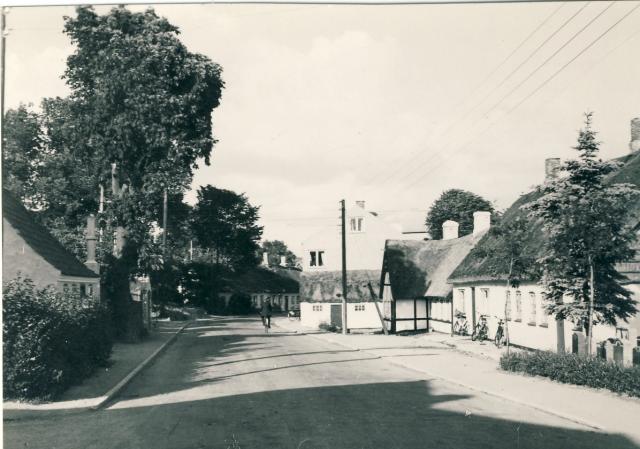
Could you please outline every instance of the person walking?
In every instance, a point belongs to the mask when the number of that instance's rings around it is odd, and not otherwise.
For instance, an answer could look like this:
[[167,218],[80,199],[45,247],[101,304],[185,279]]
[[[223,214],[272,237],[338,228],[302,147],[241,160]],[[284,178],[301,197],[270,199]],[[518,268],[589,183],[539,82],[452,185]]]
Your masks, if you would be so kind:
[[262,306],[261,313],[260,312],[262,319],[264,327],[265,325],[265,330],[268,330],[270,327],[270,322],[272,314],[272,308],[271,303],[269,298],[268,298],[263,302]]

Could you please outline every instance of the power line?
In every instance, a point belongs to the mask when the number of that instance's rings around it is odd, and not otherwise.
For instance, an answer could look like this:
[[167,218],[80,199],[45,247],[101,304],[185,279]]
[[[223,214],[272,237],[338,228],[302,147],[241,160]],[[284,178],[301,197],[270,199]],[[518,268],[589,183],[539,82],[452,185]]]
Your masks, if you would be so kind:
[[[454,121],[439,137],[442,137],[466,118],[480,106],[495,92],[507,81],[525,64],[532,58],[554,37],[591,3],[587,2],[566,20],[527,56],[523,62],[522,62],[504,78],[486,95],[470,109],[466,111],[462,117]],[[535,31],[536,31],[549,21],[552,16],[556,14],[564,4],[562,4],[549,15],[540,25]],[[401,170],[397,170],[393,174],[383,179],[384,180],[376,185],[379,187],[387,182]],[[421,168],[424,164],[417,166],[413,165],[413,169],[405,177],[411,177],[415,172]],[[532,36],[534,32],[529,35]]]
[[[558,49],[532,72],[526,77],[524,81],[520,83],[498,102],[485,112],[484,116],[485,120],[492,111],[505,99],[512,94],[519,88],[553,58],[587,28],[606,12],[616,2],[611,2],[606,8],[601,11],[577,32],[572,36]],[[456,153],[467,145],[471,143],[471,139],[460,145],[448,154]],[[408,176],[410,176],[424,166],[424,163],[417,165],[414,169]],[[465,138],[471,134],[477,137],[475,133],[477,126],[466,133]],[[400,190],[401,191],[413,186],[419,182],[421,178],[418,178],[404,189]],[[479,135],[482,135],[495,123],[490,123],[488,127]],[[576,56],[569,64],[587,50],[586,48]],[[431,169],[431,172],[442,165],[442,162]],[[620,22],[616,22],[612,27],[616,26]]]
[[[577,54],[544,81],[535,89],[509,110],[499,119],[495,121],[485,128],[480,135],[481,136],[500,120],[505,118],[538,92],[559,74],[606,35],[630,15],[640,7],[640,3],[626,13],[586,46]],[[417,184],[422,178],[418,178],[417,180],[406,187],[402,190],[407,190]],[[456,148],[457,151],[462,149],[471,142],[469,139],[468,141]],[[432,168],[432,171],[439,167]],[[452,151],[453,154],[456,151]]]

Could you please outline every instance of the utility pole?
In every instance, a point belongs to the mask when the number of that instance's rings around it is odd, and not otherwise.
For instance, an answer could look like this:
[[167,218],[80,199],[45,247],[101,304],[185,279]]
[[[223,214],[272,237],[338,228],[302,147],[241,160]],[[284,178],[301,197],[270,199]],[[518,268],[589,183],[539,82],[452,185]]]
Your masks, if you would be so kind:
[[341,202],[341,225],[342,247],[342,333],[346,335],[348,331],[347,326],[347,284],[346,261],[346,228],[345,205],[345,201],[344,198]]
[[6,50],[6,16],[9,11],[9,7],[2,7],[1,16],[1,63],[0,86],[0,95],[2,120],[4,120],[5,106],[5,72]]

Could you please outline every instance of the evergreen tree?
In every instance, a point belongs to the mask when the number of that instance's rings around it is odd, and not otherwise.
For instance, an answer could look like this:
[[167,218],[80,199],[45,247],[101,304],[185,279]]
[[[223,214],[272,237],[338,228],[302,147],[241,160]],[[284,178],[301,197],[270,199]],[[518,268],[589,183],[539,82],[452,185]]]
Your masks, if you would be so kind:
[[599,144],[592,126],[592,113],[586,113],[585,128],[579,132],[577,145],[578,159],[567,161],[562,168],[568,175],[541,187],[542,197],[526,206],[532,216],[541,220],[547,237],[544,246],[544,255],[540,260],[543,272],[542,279],[550,303],[547,310],[559,319],[568,319],[584,327],[588,336],[588,353],[591,353],[593,325],[599,323],[615,324],[618,319],[627,319],[637,312],[631,293],[622,286],[624,278],[616,269],[615,264],[632,258],[634,252],[631,246],[636,235],[628,224],[629,220],[628,204],[639,193],[635,186],[628,184],[607,184],[606,177],[620,166],[615,162],[598,159]]

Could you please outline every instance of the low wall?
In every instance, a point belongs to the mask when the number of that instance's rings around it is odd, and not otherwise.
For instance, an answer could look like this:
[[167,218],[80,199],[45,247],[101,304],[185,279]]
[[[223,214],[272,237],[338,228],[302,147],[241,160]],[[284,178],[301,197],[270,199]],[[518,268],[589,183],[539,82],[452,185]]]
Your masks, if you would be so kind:
[[[360,303],[347,303],[347,328],[354,329],[382,328],[380,321],[374,302],[364,302]],[[341,303],[317,303],[303,302],[300,304],[301,320],[301,325],[308,327],[316,328],[323,323],[327,324],[331,323],[331,305],[341,305]],[[378,305],[382,311],[382,303],[378,302]]]

